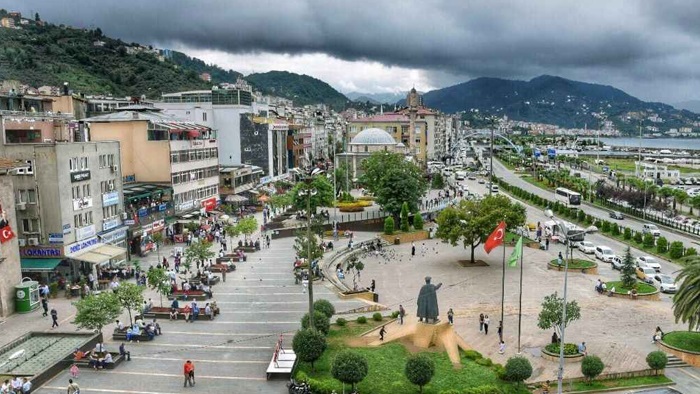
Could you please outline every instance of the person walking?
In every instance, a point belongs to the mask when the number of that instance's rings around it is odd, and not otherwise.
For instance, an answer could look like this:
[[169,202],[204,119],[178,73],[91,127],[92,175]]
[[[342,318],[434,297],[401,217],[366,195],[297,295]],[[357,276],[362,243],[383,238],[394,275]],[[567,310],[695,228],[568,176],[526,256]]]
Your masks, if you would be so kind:
[[194,372],[195,368],[193,362],[192,364],[191,360],[187,360],[184,365],[183,371],[185,380],[184,381],[184,386],[182,387],[187,387],[188,382],[192,388],[195,384],[195,377]]
[[405,314],[406,316],[406,312],[402,305],[400,305],[399,308],[399,321],[401,325],[403,325]]
[[416,243],[412,242],[411,247],[411,255],[414,257],[416,254],[416,249],[415,244]]
[[372,279],[371,282],[370,288],[371,292],[375,293],[376,284],[374,279]]
[[52,324],[51,328],[54,328],[59,326],[57,312],[55,308],[52,308],[50,312],[50,313],[52,320]]
[[452,308],[449,308],[448,312],[447,313],[448,321],[450,325],[453,325],[454,321],[454,313]]
[[73,382],[73,379],[69,379],[69,383],[67,387],[67,394],[78,394],[80,393],[80,389],[78,385],[76,385],[78,384]]
[[385,340],[384,339],[384,335],[385,335],[387,331],[386,332],[385,326],[382,326],[379,332],[380,340],[381,341]]
[[499,337],[499,341],[503,342],[503,322],[501,321],[499,321],[499,325],[497,331],[497,333]]
[[488,335],[488,328],[490,323],[490,319],[489,319],[488,315],[484,315],[484,323],[483,321],[484,331],[485,335]]
[[505,345],[504,341],[500,340],[499,345],[499,349],[498,353],[500,354],[504,354],[505,352]]
[[48,301],[47,296],[43,296],[41,300],[41,304],[43,309],[43,317],[47,317],[48,315]]
[[480,333],[483,332],[484,328],[484,314],[482,313],[480,313],[479,318],[479,331]]
[[548,235],[545,240],[545,250],[549,250],[550,238]]

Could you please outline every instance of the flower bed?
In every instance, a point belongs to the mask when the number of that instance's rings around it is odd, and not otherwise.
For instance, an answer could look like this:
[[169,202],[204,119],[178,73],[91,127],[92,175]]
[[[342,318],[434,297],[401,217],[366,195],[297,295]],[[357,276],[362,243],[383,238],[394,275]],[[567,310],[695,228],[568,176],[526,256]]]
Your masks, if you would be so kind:
[[[569,260],[568,271],[580,271],[585,274],[598,274],[597,266],[598,267],[597,263],[589,260],[583,259],[572,259],[574,260]],[[548,268],[556,270],[563,271],[566,265],[564,260],[560,266],[558,263],[558,259],[552,259],[548,264]]]
[[[642,298],[654,300],[659,300],[659,290],[655,287],[646,283],[642,282],[637,282],[636,285],[637,297]],[[615,286],[615,296],[620,296],[629,297],[631,296],[627,293],[633,289],[631,289],[623,286],[621,281],[610,281],[605,283],[608,290]]]
[[[578,352],[578,348],[576,344],[566,343],[564,346],[564,359],[565,363],[569,363],[578,362],[585,356]],[[559,343],[550,343],[541,349],[541,357],[547,360],[552,361],[559,361],[560,351],[560,347]]]

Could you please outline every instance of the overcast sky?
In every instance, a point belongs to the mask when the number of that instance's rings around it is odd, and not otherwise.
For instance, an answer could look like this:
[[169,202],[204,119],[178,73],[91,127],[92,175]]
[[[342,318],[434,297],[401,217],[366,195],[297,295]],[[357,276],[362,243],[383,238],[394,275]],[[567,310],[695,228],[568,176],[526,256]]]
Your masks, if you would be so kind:
[[43,20],[81,27],[101,27],[104,33],[112,37],[179,50],[208,62],[244,73],[284,70],[306,74],[322,79],[341,91],[380,92],[405,91],[414,86],[422,92],[483,76],[526,80],[544,73],[583,81],[613,85],[645,100],[672,102],[700,98],[700,6],[692,0],[595,0],[577,1],[555,0],[508,1],[496,0],[388,0],[282,0],[278,1],[198,0],[0,0],[0,7],[25,12],[39,12]]

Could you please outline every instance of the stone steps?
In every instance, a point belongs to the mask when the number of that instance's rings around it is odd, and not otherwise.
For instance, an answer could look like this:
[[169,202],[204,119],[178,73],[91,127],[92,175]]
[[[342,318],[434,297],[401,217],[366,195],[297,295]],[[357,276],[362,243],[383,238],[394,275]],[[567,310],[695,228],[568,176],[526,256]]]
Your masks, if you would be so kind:
[[666,368],[681,368],[690,367],[692,366],[686,363],[682,360],[674,355],[670,354],[668,354],[667,353],[668,361]]

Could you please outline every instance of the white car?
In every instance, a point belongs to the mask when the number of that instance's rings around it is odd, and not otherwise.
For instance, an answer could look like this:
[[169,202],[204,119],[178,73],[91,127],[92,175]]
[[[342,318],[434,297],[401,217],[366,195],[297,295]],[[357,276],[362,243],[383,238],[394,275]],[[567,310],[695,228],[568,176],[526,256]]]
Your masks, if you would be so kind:
[[643,267],[641,266],[645,266],[653,269],[657,272],[661,272],[661,267],[659,263],[655,258],[648,256],[639,256],[636,261],[638,266]]
[[653,277],[656,283],[659,287],[661,292],[670,293],[674,293],[678,291],[678,287],[675,281],[671,276],[663,274],[658,274]]
[[611,261],[611,265],[613,270],[619,270],[621,271],[623,265],[622,258],[616,255],[616,256],[613,257]]
[[647,223],[643,225],[642,231],[644,235],[645,234],[649,233],[653,235],[654,237],[658,237],[662,234],[661,233],[657,226],[653,224]]
[[609,247],[600,245],[595,247],[595,257],[600,260],[607,263],[610,263],[615,255],[613,251]]
[[586,254],[594,254],[595,252],[595,246],[592,242],[586,241],[582,241],[578,243],[578,249],[582,252]]

